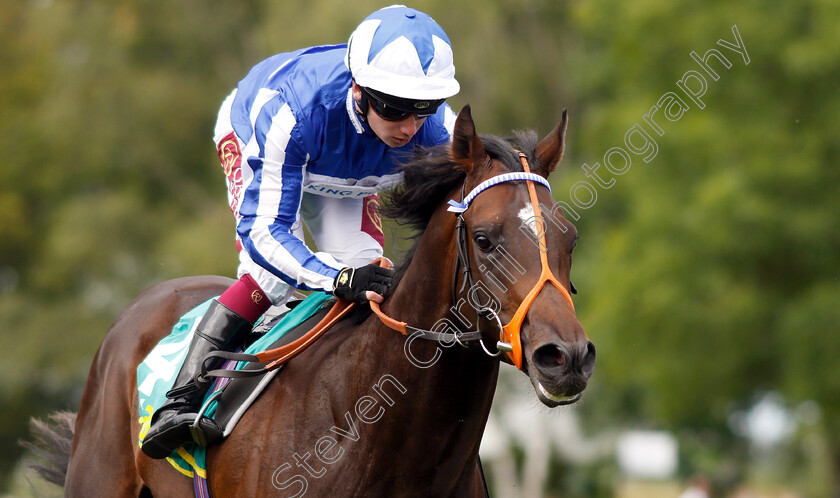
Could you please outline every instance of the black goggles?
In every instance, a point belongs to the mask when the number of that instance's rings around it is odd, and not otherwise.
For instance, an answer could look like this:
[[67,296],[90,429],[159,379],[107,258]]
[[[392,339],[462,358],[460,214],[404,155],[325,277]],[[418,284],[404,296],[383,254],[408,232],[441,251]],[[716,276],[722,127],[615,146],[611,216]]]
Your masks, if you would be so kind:
[[392,96],[370,89],[364,87],[360,87],[362,92],[371,106],[379,116],[388,121],[399,121],[404,119],[410,115],[414,115],[418,118],[424,118],[435,114],[440,106],[444,103],[445,99],[435,100],[417,100],[401,98]]

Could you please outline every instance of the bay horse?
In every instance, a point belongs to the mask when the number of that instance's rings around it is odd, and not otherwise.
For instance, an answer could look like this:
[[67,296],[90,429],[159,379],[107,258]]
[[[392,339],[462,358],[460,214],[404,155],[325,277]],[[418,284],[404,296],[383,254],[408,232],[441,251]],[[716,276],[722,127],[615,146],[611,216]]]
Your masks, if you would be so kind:
[[[530,178],[547,178],[563,156],[566,117],[540,142],[532,131],[516,136],[521,154],[505,139],[477,133],[468,105],[457,116],[452,143],[424,151],[404,166],[405,183],[391,197],[383,212],[419,230],[413,248],[399,268],[381,312],[417,328],[439,330],[448,323],[480,335],[480,340],[461,344],[419,340],[396,333],[373,314],[339,322],[309,349],[290,361],[238,423],[236,430],[222,443],[207,449],[208,484],[212,496],[485,496],[485,488],[477,454],[489,414],[501,361],[517,365],[530,379],[539,400],[549,407],[576,402],[594,370],[595,350],[574,313],[569,274],[577,229],[555,211],[551,223],[539,223],[540,208],[554,205],[546,182],[507,180],[484,190],[476,188],[531,167]],[[167,281],[147,289],[120,314],[96,352],[75,422],[66,475],[54,476],[69,496],[192,496],[192,483],[163,460],[148,459],[139,448],[136,367],[185,312],[228,288],[231,279],[206,275]],[[446,203],[463,206],[456,216]]]

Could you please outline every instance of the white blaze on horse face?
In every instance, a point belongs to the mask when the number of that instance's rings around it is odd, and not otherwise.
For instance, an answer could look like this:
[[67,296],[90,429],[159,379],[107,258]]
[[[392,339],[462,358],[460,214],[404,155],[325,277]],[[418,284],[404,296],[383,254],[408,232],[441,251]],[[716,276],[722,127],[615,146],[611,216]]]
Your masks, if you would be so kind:
[[522,220],[523,224],[529,227],[533,232],[535,237],[539,237],[536,219],[534,209],[532,204],[528,202],[518,213],[518,217]]

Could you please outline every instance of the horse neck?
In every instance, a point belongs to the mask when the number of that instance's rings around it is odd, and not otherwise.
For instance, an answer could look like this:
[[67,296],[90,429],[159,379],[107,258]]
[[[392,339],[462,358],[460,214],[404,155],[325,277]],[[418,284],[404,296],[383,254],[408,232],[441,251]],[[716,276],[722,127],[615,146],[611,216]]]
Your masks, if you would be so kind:
[[[476,452],[488,417],[496,385],[499,362],[483,354],[480,348],[475,346],[465,349],[456,344],[448,347],[435,341],[415,339],[405,348],[406,342],[399,333],[387,328],[374,316],[367,323],[380,330],[372,331],[377,338],[389,333],[394,341],[381,341],[381,358],[388,358],[393,365],[402,365],[401,374],[415,386],[423,386],[412,395],[410,412],[403,415],[426,427],[433,420],[436,429],[447,435],[464,435],[466,439],[462,443],[466,445],[472,444]],[[459,325],[452,315],[452,284],[456,255],[453,221],[429,224],[438,228],[427,229],[419,240],[412,259],[394,293],[382,307],[386,314],[417,328],[441,331],[434,326],[446,318]],[[396,344],[400,350],[393,350]]]

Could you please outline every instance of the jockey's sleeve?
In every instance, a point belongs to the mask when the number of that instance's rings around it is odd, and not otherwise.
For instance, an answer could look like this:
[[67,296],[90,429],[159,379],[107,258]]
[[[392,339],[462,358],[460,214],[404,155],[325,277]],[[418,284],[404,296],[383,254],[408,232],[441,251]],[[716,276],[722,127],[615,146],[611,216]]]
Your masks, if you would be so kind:
[[301,127],[288,105],[281,102],[275,112],[264,107],[256,121],[254,133],[260,151],[246,160],[254,173],[253,179],[245,190],[240,208],[241,217],[236,228],[243,246],[252,260],[288,284],[303,290],[332,290],[333,282],[342,267],[338,262],[320,253],[316,255],[293,232],[300,207],[304,171],[309,157],[302,144]]

